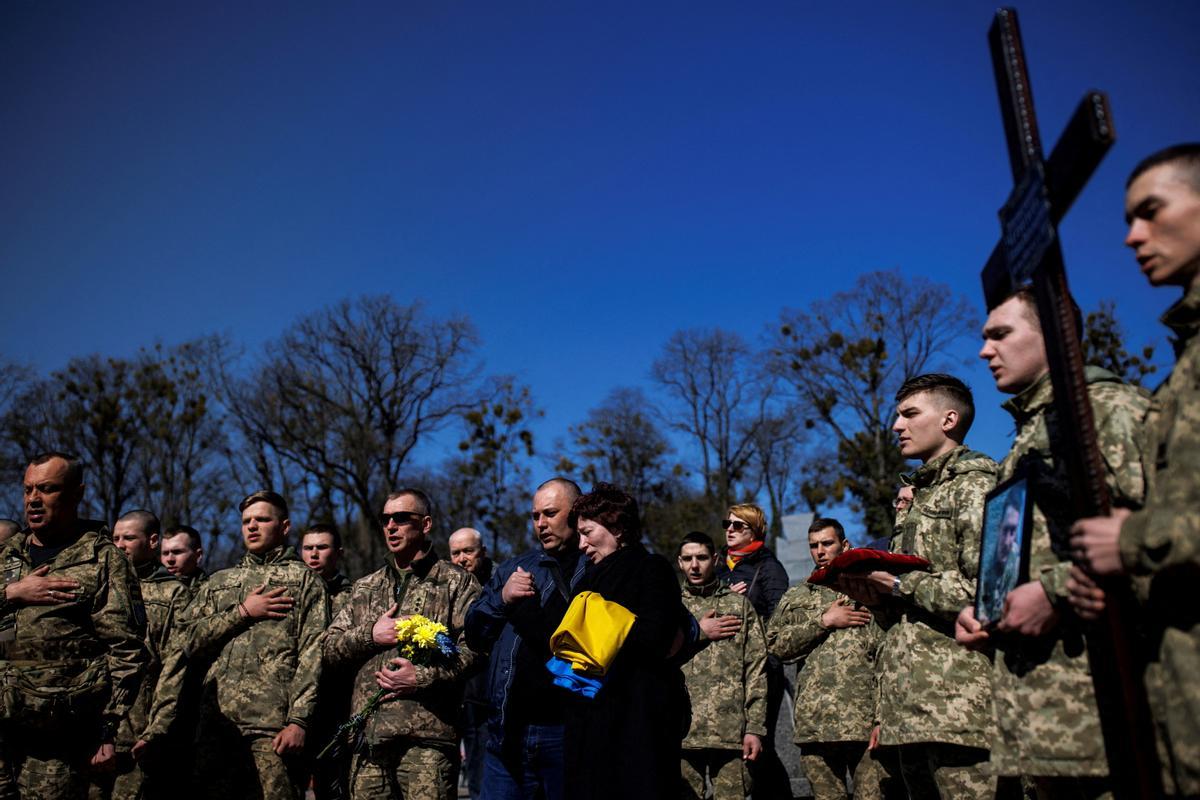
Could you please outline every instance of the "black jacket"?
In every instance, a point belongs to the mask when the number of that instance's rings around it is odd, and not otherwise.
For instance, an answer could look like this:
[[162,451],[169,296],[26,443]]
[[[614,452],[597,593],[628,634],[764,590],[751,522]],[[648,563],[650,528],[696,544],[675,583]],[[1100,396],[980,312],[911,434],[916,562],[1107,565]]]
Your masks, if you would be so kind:
[[771,550],[765,546],[738,561],[732,571],[727,566],[727,552],[721,551],[716,571],[718,578],[727,585],[745,581],[748,587],[747,595],[752,605],[765,624],[775,609],[780,599],[789,586],[789,579],[785,569]]

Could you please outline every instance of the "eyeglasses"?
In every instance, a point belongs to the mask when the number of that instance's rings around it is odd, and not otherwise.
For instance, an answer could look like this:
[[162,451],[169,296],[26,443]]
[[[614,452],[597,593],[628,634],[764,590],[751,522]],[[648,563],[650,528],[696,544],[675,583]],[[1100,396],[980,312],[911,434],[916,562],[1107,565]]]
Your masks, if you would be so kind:
[[401,526],[408,524],[416,524],[427,516],[413,512],[400,511],[390,513],[384,512],[379,514],[379,519],[381,526],[386,527],[390,522],[394,522],[396,525]]
[[742,532],[750,527],[748,524],[740,520],[732,519],[725,519],[721,521],[721,528],[724,529],[732,528],[736,532]]

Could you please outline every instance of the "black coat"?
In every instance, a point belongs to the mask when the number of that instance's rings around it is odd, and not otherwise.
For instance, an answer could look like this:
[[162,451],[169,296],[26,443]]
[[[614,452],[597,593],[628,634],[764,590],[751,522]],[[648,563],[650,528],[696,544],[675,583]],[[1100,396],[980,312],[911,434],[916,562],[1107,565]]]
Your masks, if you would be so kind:
[[780,599],[789,586],[789,579],[785,569],[771,550],[764,546],[739,561],[732,570],[728,570],[725,551],[720,554],[716,572],[718,577],[724,584],[728,585],[744,581],[748,587],[747,597],[765,624],[773,613]]
[[573,695],[568,710],[564,744],[566,764],[566,800],[661,800],[679,797],[681,742],[688,726],[688,702],[678,662],[667,657],[677,634],[688,629],[687,616],[672,566],[663,556],[650,553],[640,544],[632,544],[608,556],[582,579],[575,592],[590,590],[627,608],[637,617],[597,696],[592,701]]

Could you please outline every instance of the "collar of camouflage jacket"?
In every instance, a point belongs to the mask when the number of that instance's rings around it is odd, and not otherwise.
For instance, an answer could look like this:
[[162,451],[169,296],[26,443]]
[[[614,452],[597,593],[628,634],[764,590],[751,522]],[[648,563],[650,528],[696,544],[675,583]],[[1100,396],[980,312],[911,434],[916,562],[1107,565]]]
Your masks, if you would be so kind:
[[[1047,372],[1031,385],[1021,392],[1003,403],[1002,407],[1012,415],[1018,426],[1040,413],[1053,402],[1053,390],[1050,374]],[[1085,365],[1084,370],[1085,383],[1089,385],[1104,382],[1122,383],[1121,379],[1113,373],[1103,368],[1092,365]]]
[[990,471],[995,467],[985,454],[972,450],[964,445],[960,445],[929,462],[912,472],[901,476],[902,483],[918,489],[939,484],[956,475],[979,470]]
[[408,570],[403,570],[396,566],[394,558],[388,558],[387,565],[391,571],[396,576],[402,579],[409,573],[419,579],[423,579],[427,576],[434,565],[440,558],[435,548],[430,543],[421,556],[411,561]]
[[155,581],[174,580],[174,578],[164,566],[154,558],[142,564],[134,566],[134,571],[140,581]]
[[[78,539],[57,554],[52,561],[63,563],[74,563],[94,556],[97,551],[106,544],[112,544],[107,525],[100,521],[81,519],[77,521]],[[28,529],[20,531],[6,542],[5,547],[11,549],[11,553],[25,561],[29,560],[28,547],[32,542],[32,533]]]
[[1189,342],[1200,330],[1200,286],[1190,290],[1177,302],[1170,307],[1161,317],[1161,322],[1173,331],[1175,335],[1172,339],[1172,343],[1177,359]]
[[714,575],[711,581],[700,586],[696,586],[685,580],[684,587],[684,591],[689,594],[696,596],[707,596],[728,593],[730,590],[722,584],[719,578]]
[[347,590],[351,588],[352,582],[348,577],[341,573],[338,573],[330,580],[326,582],[326,587],[330,594],[335,595]]
[[248,551],[244,554],[242,561],[242,565],[256,565],[269,564],[286,561],[301,561],[293,547],[286,545],[281,545],[262,554],[255,554]]

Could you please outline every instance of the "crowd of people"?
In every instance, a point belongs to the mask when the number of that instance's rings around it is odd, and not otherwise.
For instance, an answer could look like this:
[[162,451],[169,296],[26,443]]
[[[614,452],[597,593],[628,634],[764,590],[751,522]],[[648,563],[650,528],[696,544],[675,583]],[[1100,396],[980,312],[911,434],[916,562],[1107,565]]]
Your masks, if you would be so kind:
[[[1153,396],[1096,367],[1086,369],[1087,388],[1114,513],[1094,519],[1074,520],[1041,321],[1032,291],[1022,288],[988,313],[981,352],[1016,424],[1012,448],[1000,463],[966,445],[976,406],[965,382],[943,373],[911,376],[898,391],[894,427],[901,455],[921,465],[899,478],[889,551],[923,559],[923,567],[844,571],[831,585],[790,578],[765,542],[767,518],[754,503],[735,504],[711,530],[681,533],[675,553],[654,553],[643,545],[638,503],[618,487],[600,483],[587,492],[557,476],[535,488],[529,513],[536,541],[529,551],[493,565],[476,529],[454,531],[444,555],[434,544],[435,504],[418,488],[397,488],[383,502],[378,521],[388,555],[378,570],[353,582],[338,571],[343,543],[335,526],[314,523],[293,539],[288,502],[274,491],[255,491],[239,503],[245,552],[237,566],[205,574],[201,536],[186,524],[164,528],[150,510],[131,510],[111,523],[80,518],[86,476],[79,461],[63,451],[38,454],[23,473],[25,524],[0,523],[4,592],[0,599],[0,798],[302,798],[451,798],[463,770],[472,797],[502,798],[791,798],[793,793],[773,736],[787,690],[785,665],[797,664],[790,713],[803,768],[816,798],[1101,798],[1113,790],[1085,637],[1109,599],[1097,580],[1130,585],[1137,600],[1135,641],[1151,712],[1164,796],[1200,796],[1200,624],[1189,591],[1200,551],[1197,459],[1200,448],[1200,145],[1182,145],[1150,156],[1129,177],[1126,202],[1128,241],[1151,284],[1182,287],[1185,295],[1162,318],[1174,334],[1176,368]],[[1028,484],[1024,551],[1014,547],[1017,512],[995,557],[1014,584],[994,625],[975,618],[981,538],[989,493],[1017,476]],[[561,631],[584,597],[617,610],[614,654],[586,677],[555,670]],[[853,548],[839,520],[817,516],[807,532],[814,565],[826,567]],[[418,659],[398,622],[430,619],[448,637],[434,656]]]

